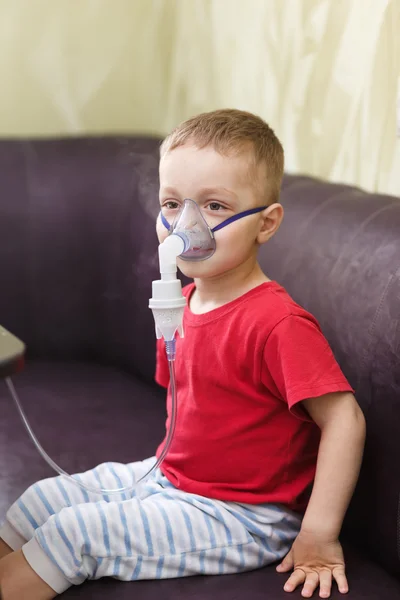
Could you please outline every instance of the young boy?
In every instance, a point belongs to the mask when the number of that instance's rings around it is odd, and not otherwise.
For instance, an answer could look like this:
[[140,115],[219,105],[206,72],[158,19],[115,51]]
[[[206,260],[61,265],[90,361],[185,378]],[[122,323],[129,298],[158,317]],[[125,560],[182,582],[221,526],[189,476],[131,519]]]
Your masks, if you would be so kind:
[[[70,586],[90,579],[111,576],[126,580],[232,573],[255,569],[282,559],[277,571],[292,572],[283,589],[290,592],[301,584],[303,597],[310,597],[318,586],[322,598],[329,598],[333,578],[343,594],[348,591],[344,560],[338,536],[358,476],[365,436],[365,421],[352,392],[314,318],[294,302],[284,289],[264,275],[257,261],[257,250],[279,229],[284,213],[278,201],[283,169],[283,148],[269,126],[256,116],[238,110],[222,110],[194,117],[169,134],[161,148],[160,173],[160,202],[163,219],[156,222],[160,242],[169,234],[164,223],[171,223],[186,198],[194,199],[211,229],[240,212],[260,208],[215,232],[216,252],[209,258],[199,262],[179,260],[179,268],[195,282],[184,290],[188,303],[184,317],[185,337],[177,342],[176,372],[179,395],[179,411],[175,437],[165,461],[144,486],[140,501],[132,494],[100,498],[57,476],[32,486],[10,509],[0,535],[0,584],[4,600],[50,600]],[[106,464],[80,476],[89,486],[116,487],[131,470],[140,478],[154,459],[130,465]],[[162,343],[158,344],[156,381],[167,388],[169,383],[168,368]]]

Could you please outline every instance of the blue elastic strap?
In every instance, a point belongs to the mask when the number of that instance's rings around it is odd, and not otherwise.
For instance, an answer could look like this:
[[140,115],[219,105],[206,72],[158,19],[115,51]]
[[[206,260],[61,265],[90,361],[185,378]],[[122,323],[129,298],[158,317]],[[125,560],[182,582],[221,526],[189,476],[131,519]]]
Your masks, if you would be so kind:
[[[227,219],[212,229],[211,230],[213,233],[219,230],[233,222],[246,216],[252,215],[265,210],[269,206],[262,206],[256,208],[250,209],[239,213]],[[171,227],[169,223],[164,216],[162,212],[160,214],[163,225],[170,231]]]
[[232,216],[221,223],[215,227],[211,230],[213,233],[219,230],[233,222],[246,216],[258,213],[269,207],[265,206],[261,206],[263,207],[259,207],[252,209],[247,210]]
[[162,212],[160,212],[161,220],[164,226],[165,226],[169,231],[171,227],[169,223],[164,216]]

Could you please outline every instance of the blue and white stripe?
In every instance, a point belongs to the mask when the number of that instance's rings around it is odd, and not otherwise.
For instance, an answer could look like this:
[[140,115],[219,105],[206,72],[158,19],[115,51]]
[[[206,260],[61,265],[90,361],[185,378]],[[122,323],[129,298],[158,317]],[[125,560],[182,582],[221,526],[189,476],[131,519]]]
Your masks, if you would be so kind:
[[[34,538],[55,567],[70,584],[81,584],[84,580],[110,576],[123,580],[158,579],[203,574],[225,574],[255,569],[280,559],[287,553],[300,528],[300,517],[280,506],[264,505],[249,505],[213,500],[178,490],[157,469],[140,488],[140,499],[134,492],[100,496],[84,490],[63,477],[47,479],[31,486],[7,513],[6,524],[28,541]],[[106,488],[122,487],[130,484],[133,475],[138,479],[149,470],[155,459],[127,465],[105,463],[88,472],[76,476],[89,485]],[[40,573],[41,578],[47,579],[45,573]]]

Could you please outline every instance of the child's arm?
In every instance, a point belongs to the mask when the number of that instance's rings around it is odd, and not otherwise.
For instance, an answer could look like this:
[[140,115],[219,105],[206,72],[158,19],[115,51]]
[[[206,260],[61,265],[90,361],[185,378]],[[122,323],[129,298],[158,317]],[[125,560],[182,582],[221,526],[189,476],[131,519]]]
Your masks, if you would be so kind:
[[365,442],[365,418],[351,393],[333,393],[319,398],[306,400],[303,404],[312,418],[321,429],[321,439],[318,457],[316,475],[313,490],[307,510],[304,517],[301,530],[291,550],[277,570],[281,572],[286,572],[295,569],[284,587],[285,591],[292,591],[304,582],[303,597],[311,597],[315,589],[320,585],[320,597],[329,598],[333,576],[337,583],[341,593],[346,593],[348,589],[342,550],[338,539],[344,517],[357,481]]

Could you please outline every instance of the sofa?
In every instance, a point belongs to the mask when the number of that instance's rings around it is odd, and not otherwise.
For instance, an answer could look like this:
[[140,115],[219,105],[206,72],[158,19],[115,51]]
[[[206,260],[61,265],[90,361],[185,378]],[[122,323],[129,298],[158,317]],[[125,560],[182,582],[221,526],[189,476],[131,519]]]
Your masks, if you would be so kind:
[[[24,341],[27,347],[26,368],[13,379],[22,403],[42,446],[67,472],[79,472],[107,460],[128,462],[152,455],[165,430],[164,391],[154,384],[155,340],[153,318],[148,307],[152,280],[159,279],[155,219],[158,212],[158,139],[149,137],[101,137],[42,140],[0,140],[0,324]],[[260,262],[269,276],[285,286],[293,297],[316,316],[355,392],[367,420],[367,444],[360,478],[342,532],[352,600],[400,599],[400,199],[288,173],[284,179],[281,199],[287,215],[279,232],[260,252]],[[282,590],[285,578],[270,567],[254,572],[218,577],[194,577],[180,580],[121,582],[111,579],[90,582],[66,591],[64,598],[189,600],[279,600],[290,597]],[[53,474],[34,448],[7,393],[4,383],[0,381],[0,520],[9,506],[32,482]],[[341,597],[335,589],[331,598]],[[291,596],[300,599],[300,590]]]

